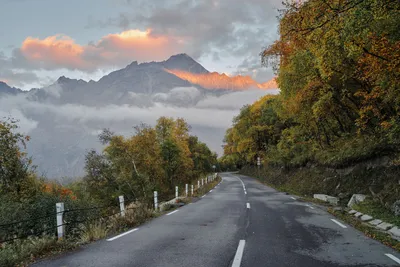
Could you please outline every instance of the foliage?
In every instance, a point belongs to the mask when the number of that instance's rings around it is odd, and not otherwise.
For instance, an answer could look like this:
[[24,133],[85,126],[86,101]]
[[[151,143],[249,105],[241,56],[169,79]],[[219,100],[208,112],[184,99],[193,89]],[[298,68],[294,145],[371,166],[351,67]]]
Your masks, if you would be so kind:
[[30,137],[17,132],[18,127],[15,120],[10,119],[6,121],[0,121],[0,194],[12,194],[16,197],[23,197],[23,188],[29,187],[29,182],[33,182],[30,176],[32,172],[32,161],[22,149],[26,147],[26,142],[29,141]]
[[189,135],[190,126],[182,119],[176,119],[161,117],[154,128],[144,124],[135,127],[135,136],[125,137],[113,134],[108,129],[100,136],[101,140],[107,144],[103,154],[99,154],[94,151],[89,152],[86,157],[86,168],[87,174],[84,179],[84,183],[88,185],[89,192],[98,200],[111,196],[116,197],[121,194],[131,200],[139,199],[143,202],[151,202],[152,192],[156,190],[165,194],[173,192],[176,185],[182,185],[212,171],[212,165],[217,163],[216,157],[205,144],[199,141],[197,137]]
[[233,127],[226,132],[224,154],[220,163],[234,160],[237,167],[256,164],[256,157],[261,157],[264,164],[275,166],[297,167],[315,164],[333,167],[344,167],[373,158],[389,155],[395,159],[399,153],[400,131],[400,33],[400,2],[393,0],[387,1],[371,0],[361,1],[357,0],[339,1],[309,0],[300,4],[293,1],[287,1],[281,13],[279,30],[280,38],[273,44],[262,51],[260,55],[264,64],[273,66],[277,73],[277,79],[281,93],[277,96],[266,96],[251,105],[244,106],[239,114],[233,121]]

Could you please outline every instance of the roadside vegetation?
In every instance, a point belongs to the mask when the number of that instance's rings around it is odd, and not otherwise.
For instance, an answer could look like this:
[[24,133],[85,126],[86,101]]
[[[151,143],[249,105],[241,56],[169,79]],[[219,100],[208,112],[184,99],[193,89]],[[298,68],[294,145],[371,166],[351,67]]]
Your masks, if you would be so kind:
[[[353,193],[361,193],[370,195],[372,206],[365,207],[369,212],[374,209],[393,214],[392,204],[400,198],[399,178],[400,174],[400,35],[400,2],[395,0],[335,1],[309,0],[299,4],[289,0],[281,12],[279,29],[280,39],[263,50],[260,55],[263,63],[275,69],[280,90],[280,95],[263,97],[251,105],[244,106],[238,116],[234,118],[232,127],[226,131],[224,153],[219,165],[227,169],[239,168],[241,173],[252,175],[279,189],[305,196],[320,193],[339,196],[342,204],[346,204]],[[257,157],[261,158],[261,169],[256,168]]]
[[[32,261],[43,256],[74,248],[80,245],[109,236],[136,226],[158,215],[153,209],[153,191],[159,191],[159,202],[172,199],[175,192],[175,186],[179,186],[181,195],[185,184],[203,178],[214,171],[213,167],[217,162],[217,156],[195,136],[189,135],[190,127],[184,120],[161,117],[155,127],[142,124],[134,128],[134,135],[127,137],[118,135],[106,129],[99,135],[99,139],[105,147],[102,152],[90,151],[86,154],[85,176],[69,184],[64,184],[41,177],[37,174],[30,158],[24,150],[30,138],[18,132],[18,122],[9,119],[0,122],[0,266],[15,266]],[[65,206],[64,223],[67,235],[61,241],[56,238],[56,202],[63,202]],[[126,213],[123,218],[120,214],[118,196],[124,195]]]

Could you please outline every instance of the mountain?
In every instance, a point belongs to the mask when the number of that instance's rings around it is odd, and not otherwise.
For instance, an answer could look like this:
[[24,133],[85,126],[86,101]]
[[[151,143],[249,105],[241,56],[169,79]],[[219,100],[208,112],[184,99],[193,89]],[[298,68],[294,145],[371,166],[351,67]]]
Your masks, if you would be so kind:
[[188,81],[193,84],[201,86],[204,88],[216,90],[221,89],[226,90],[236,90],[259,89],[274,89],[278,87],[274,79],[268,82],[261,84],[256,82],[249,76],[242,76],[240,75],[232,77],[228,76],[225,74],[220,74],[216,72],[210,73],[201,73],[199,74],[181,70],[175,69],[166,69],[166,71],[170,73],[175,75],[180,78]]
[[11,87],[4,82],[0,81],[0,96],[3,95],[16,95],[22,93],[23,93],[23,91],[17,88]]
[[210,72],[189,56],[185,54],[178,54],[160,62],[139,63],[135,61],[122,69],[114,71],[96,81],[88,81],[67,78],[63,76],[49,86],[24,92],[0,82],[0,115],[10,114],[20,121],[21,129],[31,136],[31,141],[28,146],[28,151],[39,171],[51,178],[82,175],[86,153],[91,147],[101,151],[102,147],[96,137],[103,128],[109,128],[117,133],[128,135],[133,134],[133,126],[142,123],[154,124],[160,116],[184,117],[192,127],[193,132],[210,145],[215,151],[220,152],[223,136],[232,118],[244,104],[248,104],[265,94],[274,93],[274,81],[262,84],[258,83],[248,76],[238,76],[232,77],[214,72]]

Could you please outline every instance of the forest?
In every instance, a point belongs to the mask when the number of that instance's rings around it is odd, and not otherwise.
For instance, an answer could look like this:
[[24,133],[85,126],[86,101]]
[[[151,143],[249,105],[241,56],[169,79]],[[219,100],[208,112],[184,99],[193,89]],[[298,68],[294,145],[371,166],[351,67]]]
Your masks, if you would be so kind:
[[[337,0],[333,1],[309,0],[300,4],[287,1],[285,7],[281,12],[279,28],[280,38],[260,53],[263,65],[274,67],[281,94],[274,96],[266,96],[251,105],[244,106],[238,116],[234,118],[232,127],[226,131],[224,155],[219,161],[224,168],[248,170],[257,163],[257,157],[261,157],[263,168],[271,184],[288,185],[303,194],[322,193],[371,193],[384,205],[388,206],[400,197],[398,182],[400,163],[400,17],[400,2],[395,0],[382,1],[378,0]],[[355,166],[359,166],[353,172],[345,173]],[[368,162],[370,167],[363,166]],[[279,171],[272,173],[274,168]]]

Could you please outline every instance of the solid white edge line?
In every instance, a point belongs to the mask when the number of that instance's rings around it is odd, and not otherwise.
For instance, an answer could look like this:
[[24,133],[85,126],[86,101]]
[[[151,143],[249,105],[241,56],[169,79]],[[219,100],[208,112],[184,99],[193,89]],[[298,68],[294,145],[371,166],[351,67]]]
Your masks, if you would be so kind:
[[248,204],[246,205],[249,210],[250,208],[250,203],[246,203]]
[[138,230],[138,228],[137,228],[130,230],[126,232],[111,238],[110,238],[105,241],[112,241],[126,235]]
[[307,204],[306,206],[312,209],[314,209],[314,207],[312,207],[312,206]]
[[211,193],[213,190],[208,191]]
[[399,264],[400,264],[400,259],[399,259],[393,255],[388,253],[386,254],[385,255],[391,259]]
[[338,221],[334,219],[332,219],[330,220],[337,224],[341,227],[343,228],[347,228],[348,227]]
[[174,213],[178,212],[178,210],[176,210],[171,212],[167,214],[166,215],[168,216]]
[[206,194],[201,197],[202,198],[203,198],[207,195]]
[[296,200],[296,198],[292,197],[291,198],[291,199]]
[[232,267],[240,267],[242,258],[245,245],[245,240],[240,240],[239,243],[234,259],[232,265]]

